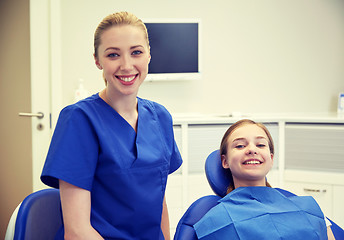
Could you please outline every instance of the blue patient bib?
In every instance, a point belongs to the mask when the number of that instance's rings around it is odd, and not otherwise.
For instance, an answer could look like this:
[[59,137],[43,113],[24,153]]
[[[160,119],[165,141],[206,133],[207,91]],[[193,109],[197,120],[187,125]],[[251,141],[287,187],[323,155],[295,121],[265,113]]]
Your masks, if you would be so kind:
[[236,189],[220,200],[218,205],[213,208],[198,222],[194,226],[198,239],[207,240],[213,239],[250,240],[254,239],[265,240],[263,239],[272,240],[276,239],[291,240],[318,240],[327,239],[327,229],[323,214],[320,208],[316,202],[312,197],[304,196],[298,196],[286,197],[277,190],[269,187],[243,187]]

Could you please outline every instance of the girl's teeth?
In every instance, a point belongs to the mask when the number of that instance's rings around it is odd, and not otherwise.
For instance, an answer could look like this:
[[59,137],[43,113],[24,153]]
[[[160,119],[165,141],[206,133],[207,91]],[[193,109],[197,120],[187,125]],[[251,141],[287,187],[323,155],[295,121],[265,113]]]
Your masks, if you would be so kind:
[[260,164],[260,162],[255,160],[251,160],[253,161],[248,161],[243,164]]

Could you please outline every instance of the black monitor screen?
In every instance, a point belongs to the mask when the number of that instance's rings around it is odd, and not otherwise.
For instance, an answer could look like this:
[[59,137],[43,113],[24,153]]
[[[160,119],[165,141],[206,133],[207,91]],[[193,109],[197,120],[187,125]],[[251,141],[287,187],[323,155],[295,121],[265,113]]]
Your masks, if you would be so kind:
[[195,73],[199,72],[199,54],[198,50],[199,46],[198,37],[198,23],[145,23],[147,27],[151,49],[151,60],[149,66],[149,73]]

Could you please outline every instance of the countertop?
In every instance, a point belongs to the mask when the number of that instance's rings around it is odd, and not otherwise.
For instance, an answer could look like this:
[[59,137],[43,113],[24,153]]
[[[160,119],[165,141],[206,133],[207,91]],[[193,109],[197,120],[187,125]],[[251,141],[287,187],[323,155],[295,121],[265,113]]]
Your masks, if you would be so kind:
[[195,124],[219,124],[234,123],[241,119],[251,119],[258,122],[269,123],[277,122],[296,123],[317,123],[340,124],[344,124],[344,115],[342,115],[335,113],[279,113],[275,114],[267,113],[252,114],[242,113],[234,112],[236,113],[220,114],[212,114],[190,113],[172,113],[173,120],[175,125],[186,123]]

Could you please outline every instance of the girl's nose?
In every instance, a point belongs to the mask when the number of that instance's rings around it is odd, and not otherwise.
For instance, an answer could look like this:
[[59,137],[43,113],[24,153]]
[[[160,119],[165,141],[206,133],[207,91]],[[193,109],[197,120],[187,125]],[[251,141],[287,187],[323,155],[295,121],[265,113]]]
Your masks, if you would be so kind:
[[248,154],[250,155],[254,155],[257,154],[257,151],[253,150],[248,150]]
[[250,145],[252,144],[248,145],[247,152],[247,154],[252,155],[258,154],[257,153],[257,149],[255,145]]

